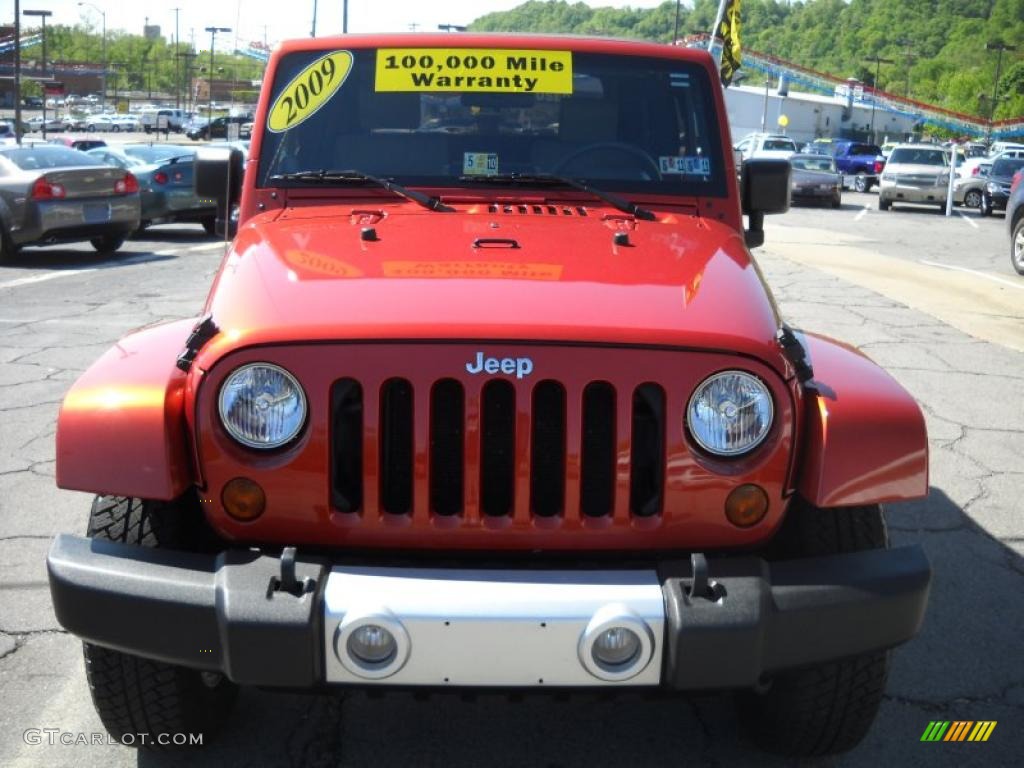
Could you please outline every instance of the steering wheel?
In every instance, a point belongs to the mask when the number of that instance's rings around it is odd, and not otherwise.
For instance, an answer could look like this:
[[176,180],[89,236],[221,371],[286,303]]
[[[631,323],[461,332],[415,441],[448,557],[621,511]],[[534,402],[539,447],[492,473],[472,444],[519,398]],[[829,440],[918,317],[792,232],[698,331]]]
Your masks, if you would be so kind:
[[581,157],[595,152],[612,150],[628,155],[638,162],[637,170],[642,170],[645,175],[645,179],[650,178],[656,180],[663,179],[658,166],[648,153],[633,145],[620,142],[599,142],[586,145],[572,152],[557,162],[552,172],[558,174],[562,173],[563,169],[574,161]]

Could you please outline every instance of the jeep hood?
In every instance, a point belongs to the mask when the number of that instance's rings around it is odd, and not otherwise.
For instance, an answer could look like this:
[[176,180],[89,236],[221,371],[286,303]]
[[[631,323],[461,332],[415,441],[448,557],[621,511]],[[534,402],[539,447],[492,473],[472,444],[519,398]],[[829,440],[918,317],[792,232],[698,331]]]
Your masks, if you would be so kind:
[[659,213],[656,221],[638,221],[613,209],[557,205],[462,206],[454,213],[440,213],[406,205],[359,211],[350,206],[322,204],[257,215],[241,228],[206,304],[221,333],[207,351],[218,357],[234,348],[256,344],[340,340],[473,340],[666,345],[733,351],[757,357],[776,367],[783,366],[775,340],[779,323],[774,304],[738,233],[724,225],[689,212]]

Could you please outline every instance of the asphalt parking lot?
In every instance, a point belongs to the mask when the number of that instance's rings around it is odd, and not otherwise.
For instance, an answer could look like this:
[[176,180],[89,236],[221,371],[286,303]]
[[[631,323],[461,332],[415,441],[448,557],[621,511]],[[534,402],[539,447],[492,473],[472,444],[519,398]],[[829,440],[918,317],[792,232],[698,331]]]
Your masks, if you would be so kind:
[[[128,330],[157,321],[197,314],[224,247],[193,225],[154,226],[111,259],[100,259],[88,244],[27,250],[22,263],[0,269],[0,697],[0,766],[12,768],[150,766],[656,766],[797,765],[764,756],[742,741],[728,696],[708,696],[564,700],[541,697],[435,695],[424,701],[403,693],[374,699],[363,694],[306,695],[244,690],[229,729],[204,751],[181,758],[110,745],[32,744],[29,728],[91,734],[103,732],[87,694],[79,641],[59,630],[50,607],[44,560],[50,537],[59,532],[83,532],[90,498],[54,487],[54,423],[62,395],[81,371]],[[1001,216],[983,220],[974,211],[958,211],[950,219],[927,207],[878,212],[876,194],[846,193],[842,210],[799,208],[767,222],[767,243],[755,254],[790,323],[853,343],[886,367],[919,401],[927,417],[931,448],[931,493],[928,500],[887,509],[893,543],[922,542],[936,572],[922,635],[894,654],[888,694],[873,731],[858,749],[840,758],[798,763],[807,766],[1019,766],[1024,740],[1024,529],[1019,502],[1024,481],[1024,281],[1009,267],[1007,230]],[[998,724],[987,743],[920,743],[921,734],[931,720],[996,720]]]

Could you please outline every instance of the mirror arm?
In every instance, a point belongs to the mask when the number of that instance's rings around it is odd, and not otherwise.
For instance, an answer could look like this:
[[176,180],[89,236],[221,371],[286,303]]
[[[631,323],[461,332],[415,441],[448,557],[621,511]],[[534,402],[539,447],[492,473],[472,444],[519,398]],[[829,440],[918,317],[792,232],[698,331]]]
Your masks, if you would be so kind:
[[763,246],[765,239],[765,235],[763,226],[764,222],[764,214],[760,212],[753,212],[748,214],[748,220],[749,226],[744,232],[745,243],[748,248],[753,248]]

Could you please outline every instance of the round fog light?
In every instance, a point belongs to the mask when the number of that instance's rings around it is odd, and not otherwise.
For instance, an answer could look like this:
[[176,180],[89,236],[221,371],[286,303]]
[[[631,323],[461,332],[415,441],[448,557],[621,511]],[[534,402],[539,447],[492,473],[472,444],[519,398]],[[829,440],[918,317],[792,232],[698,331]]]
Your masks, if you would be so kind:
[[347,651],[358,660],[369,665],[376,665],[385,664],[393,658],[397,651],[397,643],[394,636],[386,629],[376,624],[366,624],[355,629],[349,636],[347,643]]
[[633,662],[640,650],[641,644],[640,639],[636,633],[626,627],[613,627],[602,632],[596,639],[593,646],[592,654],[595,662],[607,669],[612,670],[628,665]]

